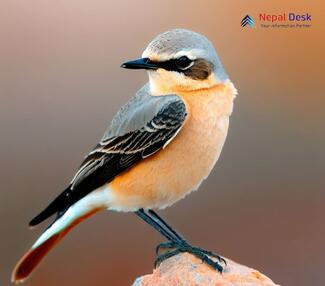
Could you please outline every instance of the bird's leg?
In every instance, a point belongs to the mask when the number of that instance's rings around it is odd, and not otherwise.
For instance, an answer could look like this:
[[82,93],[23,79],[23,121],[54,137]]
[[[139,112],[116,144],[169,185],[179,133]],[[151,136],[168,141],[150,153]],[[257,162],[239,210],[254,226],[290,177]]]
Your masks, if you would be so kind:
[[143,209],[140,209],[134,213],[154,228],[166,238],[170,241],[176,242],[180,242],[182,240],[178,234],[173,230],[161,219],[160,219],[157,214],[157,217],[150,212],[148,212]]
[[177,239],[177,241],[185,241],[185,239],[170,226],[169,226],[165,220],[160,217],[157,213],[152,210],[148,210],[149,214],[153,217],[168,229]]
[[[226,264],[225,259],[218,255],[210,251],[207,251],[198,247],[195,247],[186,242],[186,240],[168,225],[166,221],[162,219],[159,215],[152,210],[145,211],[141,209],[135,213],[145,221],[152,226],[164,236],[168,239],[168,241],[160,244],[156,247],[156,252],[158,256],[155,262],[155,266],[159,266],[159,264],[165,260],[182,252],[187,252],[192,254],[201,260],[220,272],[222,272],[223,268],[218,262],[222,263]],[[219,259],[217,263],[209,257],[213,257]],[[168,250],[163,252],[165,253],[160,254],[161,250]]]

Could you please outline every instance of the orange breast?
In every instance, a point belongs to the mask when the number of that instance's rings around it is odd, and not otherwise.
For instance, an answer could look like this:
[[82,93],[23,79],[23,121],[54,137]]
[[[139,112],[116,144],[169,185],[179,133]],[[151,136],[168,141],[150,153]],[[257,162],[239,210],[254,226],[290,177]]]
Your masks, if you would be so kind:
[[109,184],[114,200],[114,205],[122,210],[126,210],[141,208],[163,208],[172,204],[193,190],[197,189],[202,180],[207,177],[213,167],[219,156],[227,134],[229,118],[232,111],[234,92],[233,84],[229,83],[224,85],[219,85],[210,90],[205,90],[193,92],[179,93],[186,104],[188,115],[185,123],[178,135],[162,150],[151,156],[117,177]]

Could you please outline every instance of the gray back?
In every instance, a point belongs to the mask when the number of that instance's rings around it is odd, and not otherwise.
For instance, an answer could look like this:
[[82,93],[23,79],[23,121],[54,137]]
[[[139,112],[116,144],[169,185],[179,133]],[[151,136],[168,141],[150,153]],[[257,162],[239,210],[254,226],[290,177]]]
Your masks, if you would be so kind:
[[103,136],[102,141],[104,141],[110,138],[123,135],[131,131],[134,131],[139,129],[145,125],[166,105],[170,102],[177,100],[182,100],[176,95],[152,96],[149,89],[149,84],[147,83],[137,92],[135,96],[128,101],[125,105],[123,105],[114,117],[109,127]]

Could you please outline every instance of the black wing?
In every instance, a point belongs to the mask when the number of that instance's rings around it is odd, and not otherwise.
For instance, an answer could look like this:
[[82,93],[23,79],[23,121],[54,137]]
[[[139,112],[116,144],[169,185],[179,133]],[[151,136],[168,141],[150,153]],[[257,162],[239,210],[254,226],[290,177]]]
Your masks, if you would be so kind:
[[148,122],[139,129],[127,133],[123,135],[110,138],[101,141],[85,159],[72,181],[70,186],[62,193],[44,210],[31,221],[29,225],[33,226],[38,224],[52,215],[56,213],[60,216],[73,204],[92,191],[113,180],[118,175],[135,164],[165,147],[177,134],[181,128],[186,118],[186,108],[184,102],[178,98],[176,100],[170,101],[160,109],[158,113]]

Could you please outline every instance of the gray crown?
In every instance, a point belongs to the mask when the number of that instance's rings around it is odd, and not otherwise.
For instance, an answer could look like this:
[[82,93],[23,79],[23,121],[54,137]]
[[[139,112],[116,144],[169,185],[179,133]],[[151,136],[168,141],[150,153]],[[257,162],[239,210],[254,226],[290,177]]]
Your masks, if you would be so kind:
[[212,63],[214,67],[214,72],[220,80],[224,80],[228,78],[215,49],[212,43],[203,35],[189,30],[183,29],[174,29],[163,33],[154,38],[149,44],[145,50],[143,54],[164,54],[172,58],[176,54],[181,52],[194,51],[198,58],[202,58]]

